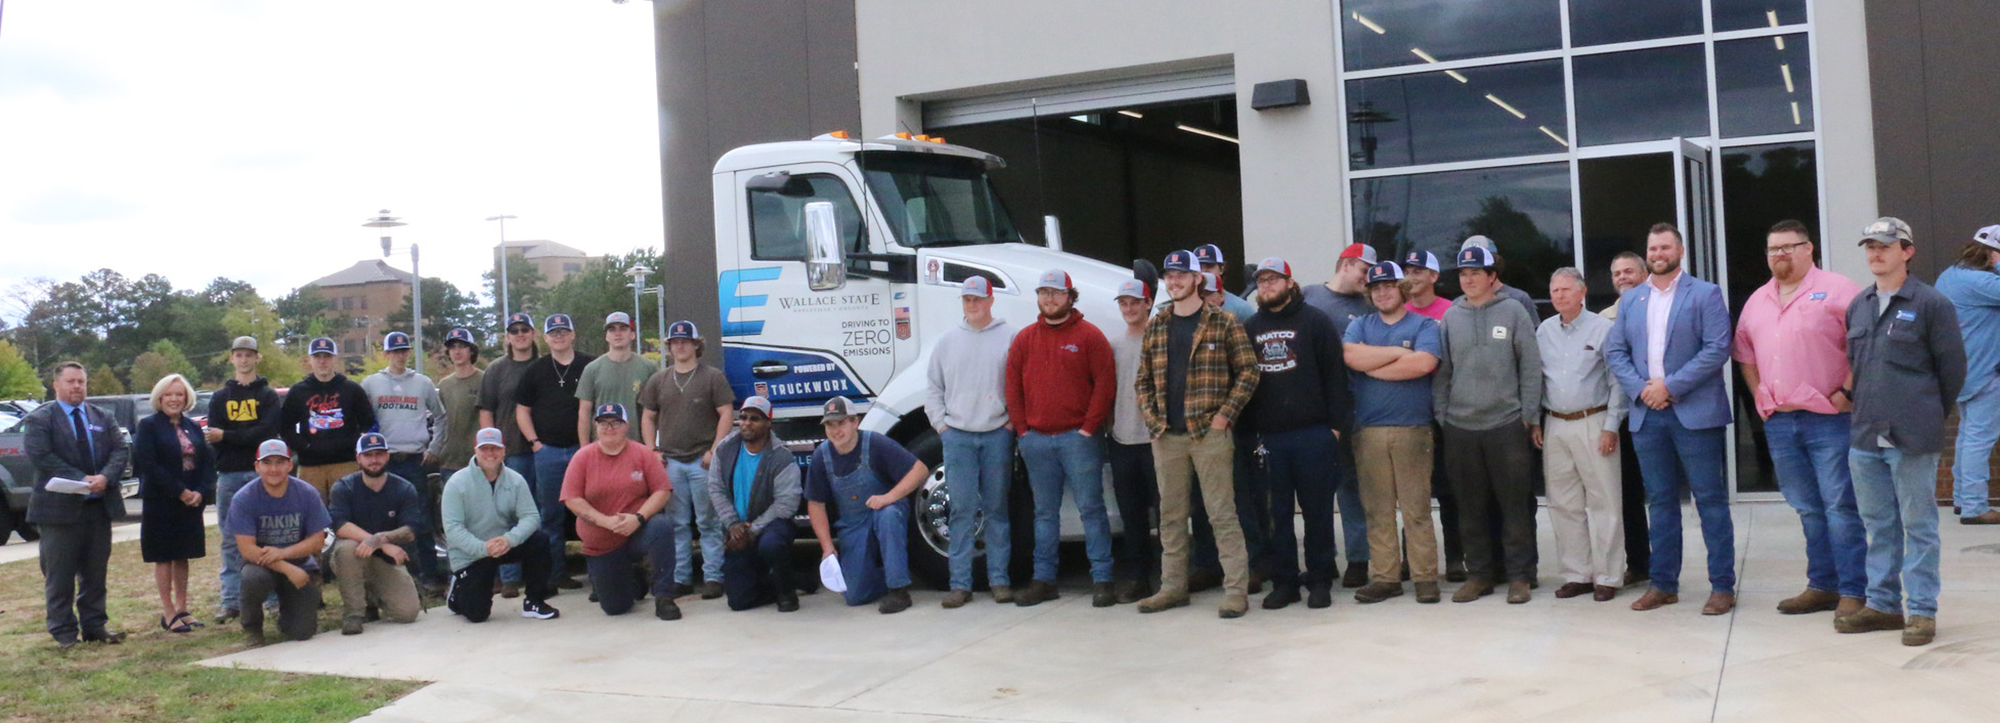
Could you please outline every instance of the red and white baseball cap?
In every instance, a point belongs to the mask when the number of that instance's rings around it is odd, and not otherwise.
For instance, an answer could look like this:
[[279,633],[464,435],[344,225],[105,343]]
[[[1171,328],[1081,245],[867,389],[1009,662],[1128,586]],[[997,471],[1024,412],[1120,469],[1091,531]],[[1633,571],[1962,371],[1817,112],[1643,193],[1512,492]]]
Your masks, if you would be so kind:
[[1130,297],[1148,301],[1152,298],[1152,294],[1143,281],[1136,279],[1128,279],[1121,283],[1116,292],[1114,298]]
[[1212,272],[1202,272],[1203,278],[1202,292],[1221,292],[1218,275]]
[[1253,280],[1265,272],[1276,273],[1286,278],[1291,278],[1293,274],[1289,263],[1280,257],[1267,257],[1260,261],[1253,276]]
[[1040,274],[1037,289],[1048,289],[1069,290],[1074,288],[1069,275],[1064,271],[1057,269],[1052,269]]
[[1377,263],[1378,259],[1376,251],[1373,247],[1363,243],[1353,243],[1348,246],[1340,253],[1339,258],[1344,259],[1354,258],[1362,260],[1371,266]]
[[991,283],[985,276],[973,276],[963,281],[961,295],[965,297],[990,298],[992,294],[991,289]]

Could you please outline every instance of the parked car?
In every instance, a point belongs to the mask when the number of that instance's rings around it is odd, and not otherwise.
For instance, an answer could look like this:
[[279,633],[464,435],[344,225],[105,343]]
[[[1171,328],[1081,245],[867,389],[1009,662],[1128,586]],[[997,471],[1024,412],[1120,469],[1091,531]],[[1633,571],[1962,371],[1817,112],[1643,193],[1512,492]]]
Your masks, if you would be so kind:
[[[38,533],[25,517],[36,473],[33,465],[25,455],[22,442],[25,432],[25,420],[18,419],[0,427],[0,489],[5,491],[0,496],[0,543],[4,543],[15,532],[28,541],[38,540]],[[152,413],[148,395],[116,395],[88,398],[86,402],[111,414],[118,423],[121,436],[129,449],[131,440],[130,429],[136,425],[136,419]],[[121,496],[129,498],[137,493],[139,482],[128,463],[120,484]]]

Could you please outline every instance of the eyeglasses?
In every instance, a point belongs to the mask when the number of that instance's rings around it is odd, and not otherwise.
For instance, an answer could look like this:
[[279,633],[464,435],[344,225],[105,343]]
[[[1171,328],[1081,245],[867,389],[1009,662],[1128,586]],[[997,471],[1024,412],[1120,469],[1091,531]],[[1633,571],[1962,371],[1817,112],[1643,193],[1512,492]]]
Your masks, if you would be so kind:
[[522,335],[531,334],[533,330],[527,327],[519,327],[517,328],[511,328],[507,330],[507,333],[511,335]]
[[1786,255],[1794,250],[1803,246],[1809,245],[1810,242],[1801,241],[1774,247],[1767,247],[1767,255],[1774,257]]

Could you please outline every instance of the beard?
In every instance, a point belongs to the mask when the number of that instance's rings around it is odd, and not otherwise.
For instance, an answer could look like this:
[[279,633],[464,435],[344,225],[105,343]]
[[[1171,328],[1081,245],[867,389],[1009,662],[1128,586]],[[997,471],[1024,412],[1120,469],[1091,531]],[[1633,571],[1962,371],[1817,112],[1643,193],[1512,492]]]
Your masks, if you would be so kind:
[[1064,319],[1070,316],[1073,311],[1073,307],[1070,303],[1065,303],[1053,312],[1045,308],[1041,310],[1041,315],[1044,320],[1051,321],[1056,321]]
[[1291,284],[1283,291],[1274,296],[1268,296],[1261,292],[1256,296],[1260,310],[1273,311],[1284,308],[1290,304],[1301,300],[1303,295],[1296,284]]
[[1673,273],[1680,268],[1680,259],[1674,259],[1672,260],[1661,260],[1649,262],[1649,269],[1652,274],[1662,276]]

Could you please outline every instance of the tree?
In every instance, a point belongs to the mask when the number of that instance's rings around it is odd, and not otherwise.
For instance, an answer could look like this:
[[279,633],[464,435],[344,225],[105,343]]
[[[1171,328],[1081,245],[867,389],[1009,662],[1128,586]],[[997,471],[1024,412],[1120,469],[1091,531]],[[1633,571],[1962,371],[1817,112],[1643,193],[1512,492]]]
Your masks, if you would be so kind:
[[301,359],[288,353],[281,348],[274,347],[261,353],[256,373],[266,379],[272,387],[279,388],[288,386],[304,378],[306,366]]
[[344,329],[352,326],[351,316],[341,314],[329,316],[324,313],[334,309],[334,303],[322,295],[315,285],[307,285],[273,301],[274,310],[280,320],[279,336],[283,338],[298,337],[309,340],[314,337],[324,336],[327,329]]
[[158,380],[172,374],[179,374],[190,379],[192,384],[199,384],[198,372],[194,363],[185,356],[174,342],[168,339],[158,339],[148,350],[135,358],[128,375],[131,382],[131,388],[150,390]]
[[229,279],[225,277],[215,277],[201,294],[202,299],[216,306],[227,306],[243,295],[260,298],[254,287],[246,282]]
[[623,272],[638,263],[653,268],[662,268],[659,252],[651,249],[637,249],[619,257],[605,257],[591,260],[581,272],[573,273],[550,290],[543,306],[536,310],[538,316],[559,312],[570,314],[577,328],[576,348],[594,355],[602,354],[607,346],[602,333],[602,320],[612,311],[631,311],[633,304],[632,291]]
[[[463,293],[454,285],[441,279],[426,277],[422,283],[424,320],[423,343],[427,355],[440,356],[444,348],[444,338],[451,328],[462,327],[475,330],[486,328],[484,310],[473,297]],[[406,294],[403,304],[383,319],[389,329],[409,331],[412,314],[409,298]]]
[[127,388],[119,379],[112,368],[107,364],[101,364],[87,375],[87,394],[94,396],[125,394]]
[[[507,261],[508,295],[512,303],[507,307],[513,311],[540,308],[545,302],[548,291],[546,278],[537,266],[527,260],[519,250],[509,250]],[[482,282],[487,298],[494,300],[491,306],[496,316],[500,311],[498,282],[499,273],[496,253],[496,265],[482,274]]]
[[0,399],[43,399],[43,385],[37,374],[34,366],[24,359],[14,345],[6,341],[0,341]]

